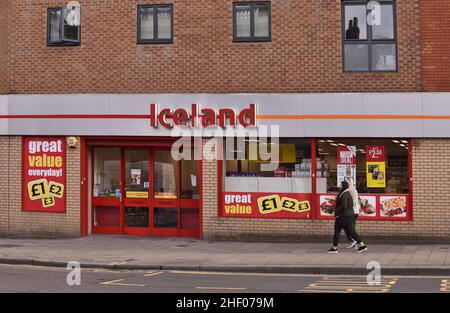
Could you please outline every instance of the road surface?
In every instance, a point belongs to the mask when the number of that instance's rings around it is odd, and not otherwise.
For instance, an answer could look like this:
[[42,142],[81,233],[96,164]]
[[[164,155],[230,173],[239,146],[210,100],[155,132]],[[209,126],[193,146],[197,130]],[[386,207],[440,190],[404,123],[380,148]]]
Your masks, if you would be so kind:
[[[61,292],[65,293],[90,292],[97,293],[102,292],[189,293],[290,293],[339,292],[401,293],[405,292],[450,293],[450,272],[448,277],[410,276],[396,276],[382,277],[379,285],[369,286],[365,276],[313,275],[291,274],[222,273],[212,272],[168,271],[121,271],[86,269],[81,270],[80,280],[81,286],[69,286],[66,280],[69,270],[62,268],[56,268],[10,265],[0,265],[0,292],[33,292],[44,293]],[[70,281],[74,282],[74,276],[70,276]]]

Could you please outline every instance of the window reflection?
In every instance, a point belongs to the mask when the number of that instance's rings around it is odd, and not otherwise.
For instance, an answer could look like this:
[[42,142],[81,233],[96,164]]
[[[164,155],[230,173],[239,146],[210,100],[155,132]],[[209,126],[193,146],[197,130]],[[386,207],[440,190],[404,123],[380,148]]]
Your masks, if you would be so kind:
[[178,186],[178,162],[172,159],[171,151],[154,151],[154,194],[155,198],[164,199],[178,199],[177,191],[178,192],[177,184]]
[[94,148],[94,182],[93,197],[120,197],[120,148]]
[[381,16],[380,14],[381,21],[381,25],[374,24],[372,28],[372,35],[373,39],[379,40],[386,39],[394,39],[394,24],[393,5],[381,5]]
[[[148,166],[148,151],[142,150],[125,150],[125,188],[127,197],[140,197],[147,198],[148,196],[149,183]],[[143,192],[145,193],[139,196],[136,192]]]
[[367,40],[367,13],[366,6],[360,5],[349,5],[345,7],[346,34],[346,40]]

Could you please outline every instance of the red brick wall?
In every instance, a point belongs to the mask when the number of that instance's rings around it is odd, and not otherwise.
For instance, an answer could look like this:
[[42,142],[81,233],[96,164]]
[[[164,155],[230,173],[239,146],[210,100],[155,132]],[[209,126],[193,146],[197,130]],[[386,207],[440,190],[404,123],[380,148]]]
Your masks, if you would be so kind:
[[9,20],[10,4],[10,0],[0,0],[0,94],[7,94],[9,91]]
[[343,74],[342,68],[341,25],[341,0],[272,0],[272,28],[273,40],[269,43],[232,43],[232,0],[190,0],[158,1],[174,3],[174,43],[170,45],[136,45],[136,5],[147,1],[126,0],[120,1],[90,0],[79,1],[82,5],[82,45],[78,47],[46,47],[46,29],[47,7],[64,5],[67,1],[57,0],[42,0],[38,1],[13,1],[12,57],[11,93],[126,93],[239,92],[343,92],[370,91],[421,91],[420,71],[419,0],[397,0],[399,68],[399,73]]
[[420,20],[421,24],[422,65],[423,81],[423,85],[424,91],[450,91],[450,1],[434,0],[422,0],[420,4],[421,16]]

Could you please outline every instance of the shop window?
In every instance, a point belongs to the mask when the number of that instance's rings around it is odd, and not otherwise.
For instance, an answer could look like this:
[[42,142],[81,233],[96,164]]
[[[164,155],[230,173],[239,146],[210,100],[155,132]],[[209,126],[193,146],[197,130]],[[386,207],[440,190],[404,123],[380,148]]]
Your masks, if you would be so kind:
[[70,9],[64,8],[52,8],[48,10],[47,43],[48,45],[55,46],[61,45],[65,46],[72,45],[80,45],[81,29],[79,18],[80,18],[80,8],[74,8]]
[[148,198],[149,184],[149,170],[148,166],[149,164],[148,157],[149,159],[148,151],[144,150],[125,150],[125,187],[126,197],[131,198]]
[[[301,193],[311,193],[311,141],[308,139],[280,139],[278,146],[279,157],[278,164],[274,170],[270,171],[262,171],[262,165],[267,164],[261,156],[264,150],[270,152],[272,148],[261,147],[267,143],[250,140],[246,140],[245,145],[245,151],[240,151],[236,142],[234,147],[227,146],[226,150],[234,153],[234,160],[226,160],[226,165],[224,169],[225,173],[224,192],[260,192]],[[259,155],[255,158],[250,156],[252,144],[256,149]],[[273,147],[273,144],[268,143],[269,147]]]
[[342,27],[343,31],[344,63],[344,72],[370,72],[393,71],[397,71],[397,54],[395,9],[395,1],[391,0],[378,0],[379,6],[372,7],[369,1],[358,1],[346,0],[342,2],[343,8],[343,16]]
[[196,200],[200,199],[199,172],[199,162],[195,160],[181,160],[181,199],[191,199]]
[[271,41],[271,6],[270,2],[257,2],[251,3],[234,3],[233,6],[234,21],[233,34],[234,41]]
[[154,151],[154,195],[155,199],[178,199],[178,183],[179,179],[178,166],[178,162],[172,158],[170,150],[165,151]]
[[149,43],[173,43],[173,5],[140,5],[138,8],[138,19],[137,23],[138,27],[137,31],[138,43],[142,44]]
[[389,218],[406,219],[411,216],[409,201],[410,188],[409,153],[409,141],[405,139],[382,140],[376,139],[355,140],[351,139],[319,139],[317,145],[317,157],[316,190],[319,195],[320,215],[333,215],[335,202],[334,196],[339,190],[340,185],[343,180],[354,182],[356,188],[360,196],[361,211],[359,215],[370,218]]
[[94,148],[94,182],[93,197],[120,197],[120,148]]

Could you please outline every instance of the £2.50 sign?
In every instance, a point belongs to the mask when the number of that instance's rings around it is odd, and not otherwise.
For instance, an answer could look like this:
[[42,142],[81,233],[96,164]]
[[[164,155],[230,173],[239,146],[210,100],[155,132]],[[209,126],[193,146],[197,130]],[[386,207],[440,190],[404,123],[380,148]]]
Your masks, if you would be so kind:
[[66,146],[64,137],[25,137],[23,141],[23,165],[22,206],[24,211],[64,213],[66,209]]

